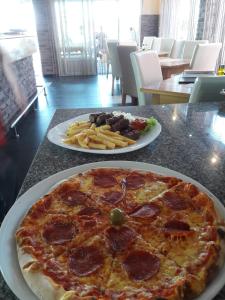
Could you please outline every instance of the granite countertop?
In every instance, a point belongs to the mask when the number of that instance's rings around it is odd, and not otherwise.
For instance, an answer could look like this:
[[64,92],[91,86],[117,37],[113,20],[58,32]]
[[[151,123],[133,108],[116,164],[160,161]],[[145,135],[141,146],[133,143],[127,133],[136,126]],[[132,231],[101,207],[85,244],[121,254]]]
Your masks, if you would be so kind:
[[[123,154],[109,155],[101,155],[78,152],[61,148],[49,142],[46,137],[41,145],[28,173],[21,190],[21,194],[41,180],[59,171],[79,165],[96,161],[113,160],[128,160],[144,162],[158,165],[172,169],[191,177],[201,183],[219,198],[224,205],[225,203],[225,102],[219,104],[215,103],[211,104],[184,104],[140,107],[121,107],[120,110],[147,117],[152,116],[156,117],[162,126],[162,131],[159,137],[149,145],[137,151]],[[82,114],[97,111],[111,111],[116,109],[110,108],[106,109],[85,109],[57,110],[50,125],[50,128],[64,121]],[[17,299],[8,288],[2,277],[0,277],[0,299],[14,300]],[[217,300],[225,300],[225,286],[222,291],[213,299]]]

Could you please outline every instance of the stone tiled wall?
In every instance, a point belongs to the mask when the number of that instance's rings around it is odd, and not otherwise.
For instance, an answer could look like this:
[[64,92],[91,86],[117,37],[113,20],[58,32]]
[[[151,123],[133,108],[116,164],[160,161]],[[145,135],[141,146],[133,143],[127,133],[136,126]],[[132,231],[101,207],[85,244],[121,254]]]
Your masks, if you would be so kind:
[[58,75],[56,56],[52,26],[52,18],[50,6],[49,1],[45,0],[33,0],[34,9],[35,13],[36,24],[39,46],[40,54],[41,58],[42,68],[43,75]]
[[[0,114],[4,125],[7,131],[8,130],[12,122],[17,117],[19,112],[19,108],[15,101],[15,97],[11,88],[3,72],[2,66],[0,66]],[[17,61],[13,63],[12,67],[19,84],[21,88],[23,93],[28,101],[32,96],[36,94],[37,91],[32,59],[32,57],[30,56],[23,59]]]
[[196,38],[198,41],[200,38],[200,41],[203,37],[204,22],[205,16],[205,10],[206,2],[205,0],[201,0],[200,3],[200,8],[198,24]]
[[159,15],[141,15],[141,43],[142,45],[143,37],[146,36],[158,36],[159,32]]

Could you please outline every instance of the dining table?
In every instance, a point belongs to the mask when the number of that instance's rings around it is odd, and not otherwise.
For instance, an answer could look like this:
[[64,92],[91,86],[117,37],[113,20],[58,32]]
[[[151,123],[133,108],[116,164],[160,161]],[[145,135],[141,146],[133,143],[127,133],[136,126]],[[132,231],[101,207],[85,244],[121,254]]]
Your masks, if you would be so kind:
[[182,75],[175,75],[168,79],[155,81],[148,85],[143,86],[141,87],[141,91],[147,94],[151,94],[152,95],[151,102],[153,104],[157,104],[186,103],[188,102],[194,85],[193,83],[179,83],[181,76]]
[[177,59],[160,57],[159,59],[161,67],[162,73],[163,78],[164,80],[170,78],[172,75],[179,74],[186,70],[190,68],[190,61],[185,59]]
[[[103,108],[57,109],[51,121],[47,132],[58,124],[84,114],[96,112],[110,112],[118,110],[137,116],[144,117],[154,116],[162,126],[161,132],[155,140],[146,146],[136,151],[119,154],[102,154],[86,153],[67,149],[58,146],[50,142],[46,135],[38,150],[20,190],[19,197],[33,186],[42,180],[60,171],[77,166],[90,163],[104,161],[130,161],[142,162],[165,167],[179,172],[197,181],[209,190],[225,205],[225,109],[225,101],[218,103],[178,104],[163,105],[135,106]],[[13,293],[7,285],[2,275],[0,275],[0,300],[14,300],[19,299]],[[225,300],[225,285],[213,300]],[[16,295],[16,287],[14,291]]]

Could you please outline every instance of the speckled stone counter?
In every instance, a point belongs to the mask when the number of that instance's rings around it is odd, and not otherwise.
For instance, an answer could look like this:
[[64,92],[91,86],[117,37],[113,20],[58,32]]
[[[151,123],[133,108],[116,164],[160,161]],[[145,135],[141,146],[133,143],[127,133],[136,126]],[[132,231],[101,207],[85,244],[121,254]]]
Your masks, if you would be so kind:
[[[188,104],[140,107],[131,107],[121,108],[120,110],[147,117],[152,115],[158,119],[162,126],[162,131],[159,137],[151,144],[139,150],[125,154],[109,155],[101,155],[78,152],[61,148],[49,142],[46,138],[40,147],[24,182],[21,193],[25,192],[29,188],[41,180],[59,171],[79,165],[96,161],[111,160],[130,160],[150,163],[160,165],[180,172],[198,181],[206,187],[212,192],[225,204],[225,102],[218,104]],[[79,115],[100,110],[92,109],[63,110],[57,110],[50,125],[50,128],[64,121]],[[2,277],[0,277],[0,299],[13,300],[17,299],[8,288]],[[217,300],[225,300],[225,286],[222,291],[213,299]],[[110,111],[116,109],[101,109],[101,111]]]

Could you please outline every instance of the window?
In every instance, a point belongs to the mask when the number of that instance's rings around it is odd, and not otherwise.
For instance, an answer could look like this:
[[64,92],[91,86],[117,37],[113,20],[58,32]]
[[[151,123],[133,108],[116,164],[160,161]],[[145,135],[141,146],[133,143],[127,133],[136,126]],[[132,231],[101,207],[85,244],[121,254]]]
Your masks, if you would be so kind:
[[33,9],[32,0],[9,0],[5,1],[1,1],[0,8],[1,6],[0,13],[0,33],[8,32],[11,30],[22,31],[26,31],[32,34],[36,34],[35,21],[35,19]]

